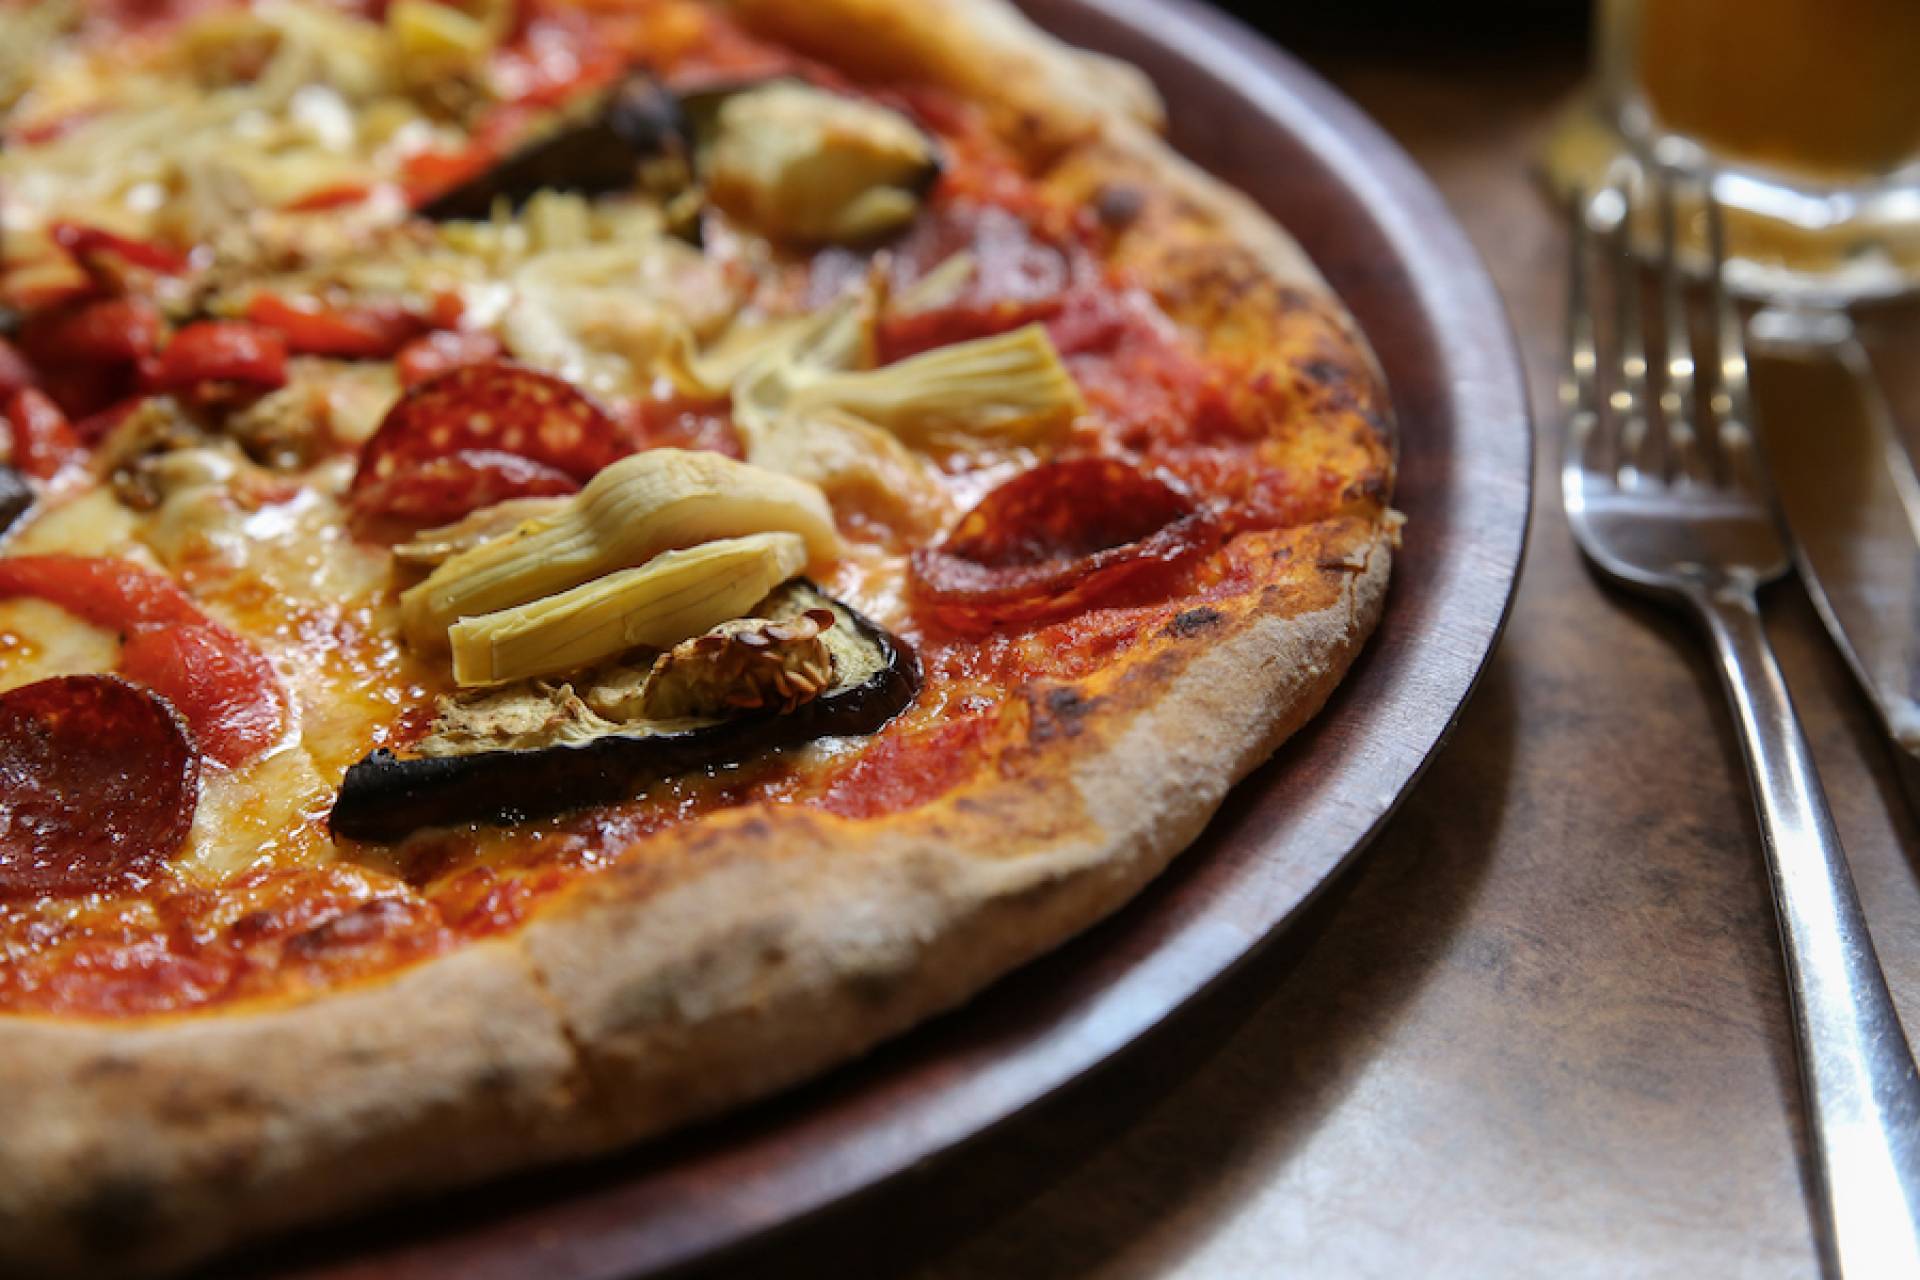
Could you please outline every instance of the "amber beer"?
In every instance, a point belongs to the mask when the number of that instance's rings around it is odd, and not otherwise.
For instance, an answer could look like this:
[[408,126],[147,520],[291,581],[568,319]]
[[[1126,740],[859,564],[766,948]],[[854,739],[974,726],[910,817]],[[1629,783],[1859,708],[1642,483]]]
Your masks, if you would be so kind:
[[1690,139],[1719,161],[1751,166],[1817,184],[1852,184],[1883,179],[1920,162],[1920,0],[1603,0],[1602,22],[1609,86],[1617,100],[1644,109],[1654,130]]

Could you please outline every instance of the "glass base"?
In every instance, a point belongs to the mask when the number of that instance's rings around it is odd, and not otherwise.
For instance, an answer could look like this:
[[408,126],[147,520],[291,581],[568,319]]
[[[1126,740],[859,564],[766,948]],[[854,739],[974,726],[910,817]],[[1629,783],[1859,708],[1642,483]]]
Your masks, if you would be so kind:
[[[1887,182],[1865,187],[1806,187],[1763,171],[1724,164],[1713,169],[1714,189],[1725,211],[1729,256],[1725,278],[1732,290],[1749,297],[1834,307],[1920,296],[1920,183]],[[1589,193],[1620,182],[1638,183],[1648,142],[1627,138],[1589,92],[1571,103],[1554,124],[1539,158],[1541,176],[1554,195],[1565,202],[1576,190]],[[1682,181],[1675,188],[1682,261],[1694,275],[1704,271],[1706,259],[1702,184]],[[1685,139],[1659,140],[1660,159],[1683,173],[1707,173],[1708,157]],[[1636,239],[1646,247],[1656,232],[1648,219]]]

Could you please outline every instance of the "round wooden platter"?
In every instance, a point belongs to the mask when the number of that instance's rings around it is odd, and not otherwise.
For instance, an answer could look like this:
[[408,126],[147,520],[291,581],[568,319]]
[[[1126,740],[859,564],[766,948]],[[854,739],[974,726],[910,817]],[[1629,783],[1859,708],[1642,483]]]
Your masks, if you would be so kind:
[[507,1180],[457,1197],[276,1244],[234,1264],[240,1273],[332,1280],[505,1280],[585,1280],[642,1275],[689,1263],[825,1209],[977,1135],[1054,1092],[1136,1040],[1259,948],[1368,843],[1446,736],[1497,641],[1519,572],[1531,497],[1531,439],[1521,367],[1493,285],[1434,190],[1385,134],[1315,76],[1238,24],[1191,0],[1026,0],[1031,13],[1054,32],[1144,67],[1168,99],[1175,145],[1264,204],[1301,242],[1360,321],[1385,367],[1402,431],[1397,505],[1409,518],[1382,625],[1322,715],[1236,791],[1201,840],[1127,910],[965,1006],[813,1085],[618,1159]]

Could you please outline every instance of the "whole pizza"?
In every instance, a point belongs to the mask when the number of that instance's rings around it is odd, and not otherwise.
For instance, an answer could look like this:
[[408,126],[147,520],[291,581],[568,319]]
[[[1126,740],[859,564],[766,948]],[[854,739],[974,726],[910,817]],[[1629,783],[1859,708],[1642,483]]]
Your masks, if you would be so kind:
[[1370,352],[1340,304],[1278,227],[1158,141],[1159,105],[1137,72],[1046,38],[1001,0],[256,0],[12,0],[0,16],[0,1271],[97,1275],[168,1272],[286,1226],[632,1142],[805,1079],[954,1004],[1119,907],[1196,836],[1229,787],[1319,708],[1378,619],[1396,535],[1390,409]]

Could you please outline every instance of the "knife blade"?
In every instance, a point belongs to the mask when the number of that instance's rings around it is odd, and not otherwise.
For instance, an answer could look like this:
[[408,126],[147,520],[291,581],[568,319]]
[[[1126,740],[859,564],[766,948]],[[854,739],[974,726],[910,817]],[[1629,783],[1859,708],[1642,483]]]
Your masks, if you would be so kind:
[[1752,326],[1752,379],[1760,437],[1803,583],[1828,631],[1877,711],[1895,748],[1903,790],[1920,814],[1920,477],[1862,346],[1843,315],[1762,311]]

